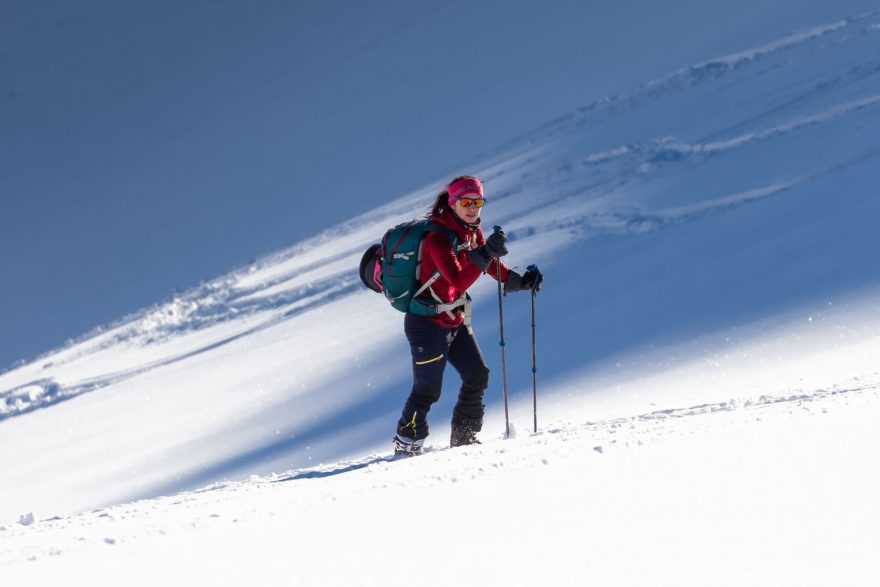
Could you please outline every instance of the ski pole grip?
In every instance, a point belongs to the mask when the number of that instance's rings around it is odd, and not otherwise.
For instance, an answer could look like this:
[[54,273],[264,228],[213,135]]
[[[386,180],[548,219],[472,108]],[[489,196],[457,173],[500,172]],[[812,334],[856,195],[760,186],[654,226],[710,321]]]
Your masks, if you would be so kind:
[[497,233],[496,234],[502,231],[502,227],[498,225],[495,225],[493,228],[493,233]]

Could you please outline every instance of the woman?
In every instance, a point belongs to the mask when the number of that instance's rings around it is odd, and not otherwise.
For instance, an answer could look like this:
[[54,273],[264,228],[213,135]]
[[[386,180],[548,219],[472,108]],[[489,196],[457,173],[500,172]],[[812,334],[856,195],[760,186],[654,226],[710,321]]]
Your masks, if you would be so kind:
[[[452,418],[451,447],[477,443],[476,435],[482,428],[484,410],[483,395],[488,385],[489,370],[470,327],[468,288],[485,272],[505,284],[505,292],[539,289],[544,276],[535,268],[521,275],[497,260],[508,252],[506,235],[500,231],[484,238],[480,225],[480,212],[486,201],[481,181],[471,176],[456,177],[438,196],[429,214],[432,221],[441,230],[429,231],[422,241],[421,267],[419,272],[420,294],[418,299],[428,305],[462,303],[454,309],[429,316],[408,312],[405,317],[405,331],[412,353],[414,384],[398,424],[395,439],[395,454],[410,456],[420,454],[429,429],[427,415],[431,407],[440,398],[443,374],[447,361],[455,368],[463,381]],[[423,289],[426,282],[437,270],[440,274]]]

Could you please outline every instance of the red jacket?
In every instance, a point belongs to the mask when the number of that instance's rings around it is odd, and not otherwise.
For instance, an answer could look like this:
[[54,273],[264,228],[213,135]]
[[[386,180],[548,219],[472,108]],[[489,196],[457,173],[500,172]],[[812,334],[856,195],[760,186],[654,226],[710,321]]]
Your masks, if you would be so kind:
[[[454,251],[450,240],[446,233],[438,231],[429,232],[423,239],[419,285],[424,284],[434,273],[438,269],[441,276],[431,284],[431,291],[445,303],[449,303],[459,299],[483,272],[470,259],[466,252],[486,244],[480,227],[471,227],[461,222],[451,212],[430,218],[436,224],[458,234],[458,250]],[[463,309],[459,308],[454,313],[454,319],[444,312],[430,318],[438,324],[449,327],[459,327],[463,320]],[[486,272],[497,280],[497,264],[494,259]],[[509,274],[509,269],[502,261],[501,266],[501,282],[505,283]],[[429,292],[424,292],[421,297],[433,299]]]

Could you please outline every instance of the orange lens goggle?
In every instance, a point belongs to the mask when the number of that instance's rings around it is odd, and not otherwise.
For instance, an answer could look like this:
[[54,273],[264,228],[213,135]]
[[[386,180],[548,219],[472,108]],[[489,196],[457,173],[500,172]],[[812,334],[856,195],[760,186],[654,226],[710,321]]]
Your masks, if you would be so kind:
[[483,198],[476,199],[470,198],[464,198],[459,200],[460,205],[465,208],[469,208],[469,207],[473,206],[477,208],[481,208],[485,203],[485,199]]

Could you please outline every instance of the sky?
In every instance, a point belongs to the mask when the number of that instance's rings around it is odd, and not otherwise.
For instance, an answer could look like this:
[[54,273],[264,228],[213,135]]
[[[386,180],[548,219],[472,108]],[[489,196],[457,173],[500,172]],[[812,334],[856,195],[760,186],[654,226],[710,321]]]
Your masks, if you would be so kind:
[[439,187],[500,145],[592,101],[685,66],[695,47],[719,56],[759,42],[783,20],[791,30],[821,22],[834,12],[817,0],[806,0],[798,12],[760,2],[733,3],[684,0],[667,7],[643,0],[620,2],[459,2],[296,3],[277,1],[120,2],[91,0],[84,2],[0,3],[0,229],[0,370],[211,278],[432,182]]

